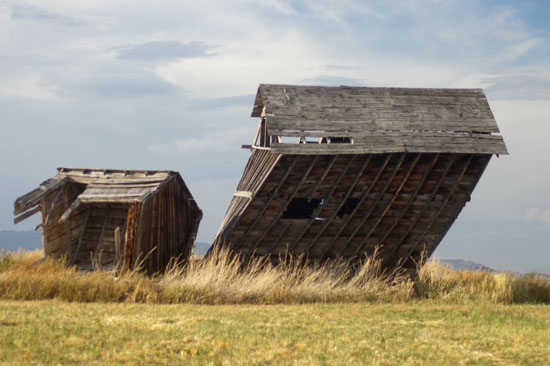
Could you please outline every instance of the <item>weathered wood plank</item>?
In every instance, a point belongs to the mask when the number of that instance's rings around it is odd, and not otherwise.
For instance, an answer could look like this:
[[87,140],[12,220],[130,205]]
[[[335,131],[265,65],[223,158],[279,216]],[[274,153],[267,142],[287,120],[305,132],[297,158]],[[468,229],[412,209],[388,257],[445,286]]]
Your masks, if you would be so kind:
[[[311,162],[308,167],[304,172],[302,177],[298,182],[294,184],[294,187],[291,193],[286,197],[285,202],[281,209],[271,220],[267,227],[268,228],[264,228],[261,234],[252,245],[248,252],[247,259],[256,250],[265,237],[276,223],[279,221],[280,217],[294,197],[300,188],[303,183],[309,175],[311,171],[317,162],[320,156],[315,156]],[[267,252],[271,252],[271,251],[278,243],[278,239],[270,243]],[[284,233],[285,232],[280,232],[279,239]]]
[[248,234],[250,232],[263,216],[263,214],[273,199],[277,194],[279,190],[283,185],[299,159],[293,159],[292,163],[288,168],[285,174],[271,194],[271,195],[265,204],[260,214],[256,218],[253,223],[245,232],[238,241],[234,244],[233,249],[236,250],[238,249]]
[[[364,212],[360,221],[353,230],[351,235],[346,240],[340,249],[340,253],[344,252],[347,247],[362,227],[367,219],[369,218],[375,208],[376,205],[380,200],[392,181],[404,160],[406,154],[401,154],[396,164],[390,171],[387,178],[382,187],[377,194],[376,197],[367,210],[365,214]],[[352,214],[353,215],[363,202],[366,197],[366,194],[357,206]],[[377,181],[382,173],[380,170],[377,174]]]
[[422,154],[417,154],[407,170],[405,174],[401,179],[400,183],[398,187],[387,204],[385,204],[385,208],[379,213],[377,213],[377,218],[373,224],[369,228],[365,236],[359,240],[359,243],[356,247],[351,256],[353,258],[360,254],[361,251],[363,251],[364,244],[370,237],[374,231],[380,223],[397,198],[403,188],[407,182],[413,170],[416,166]]
[[33,209],[29,210],[26,212],[14,218],[14,224],[16,224],[37,213],[41,211],[41,209],[40,204]]
[[[327,228],[333,221],[339,211],[350,196],[356,187],[359,180],[363,174],[366,168],[371,160],[372,156],[368,155],[370,156],[363,158],[364,161],[360,169],[356,174],[353,180],[345,194],[340,200],[336,207],[334,208],[333,212],[329,218],[325,220],[321,229],[317,231],[317,232],[306,246],[304,251],[307,252],[314,246],[317,241],[324,233]],[[327,251],[330,250],[331,244],[324,248],[319,258],[323,259]]]

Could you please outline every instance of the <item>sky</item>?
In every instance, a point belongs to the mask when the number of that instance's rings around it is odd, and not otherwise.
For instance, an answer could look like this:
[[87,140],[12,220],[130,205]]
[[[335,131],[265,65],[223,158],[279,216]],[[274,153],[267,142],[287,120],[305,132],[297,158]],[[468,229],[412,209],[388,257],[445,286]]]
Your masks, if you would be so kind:
[[493,158],[469,202],[435,253],[436,257],[469,260],[502,270],[550,272],[550,89],[550,2],[545,0],[408,0],[318,0],[160,1],[54,0],[0,1],[0,230],[27,230],[38,224],[38,216],[13,226],[13,201],[55,174],[58,166],[101,168],[146,169],[169,169],[179,171],[204,213],[197,240],[209,242],[213,239],[250,153],[239,146],[251,143],[258,121],[250,116],[258,83],[349,86],[456,88],[483,88],[511,155]]

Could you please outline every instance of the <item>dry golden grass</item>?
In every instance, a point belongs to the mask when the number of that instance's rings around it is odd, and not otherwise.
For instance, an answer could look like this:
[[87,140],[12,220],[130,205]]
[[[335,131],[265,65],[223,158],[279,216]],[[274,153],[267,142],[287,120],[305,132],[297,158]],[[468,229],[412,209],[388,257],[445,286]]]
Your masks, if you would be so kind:
[[430,261],[419,269],[415,282],[416,295],[421,298],[443,299],[453,302],[480,300],[506,304],[517,303],[541,303],[550,304],[550,279],[542,275],[534,274],[519,275],[513,273],[472,271],[464,270],[458,271],[447,268],[436,261]]
[[67,266],[62,261],[49,258],[43,259],[41,251],[9,253],[0,256],[0,299],[17,300],[32,300],[55,299],[66,301],[91,302],[170,303],[219,304],[256,304],[334,302],[396,302],[426,299],[455,303],[459,302],[486,301],[493,303],[550,303],[550,280],[542,276],[532,275],[521,276],[509,273],[495,273],[451,270],[436,262],[429,262],[419,269],[417,277],[412,280],[401,273],[384,274],[376,256],[366,259],[358,271],[353,271],[343,262],[330,263],[316,268],[302,264],[301,258],[292,258],[275,267],[261,259],[255,259],[243,267],[238,258],[223,250],[205,259],[193,260],[184,266],[175,263],[162,275],[150,276],[134,271],[118,277],[116,273],[107,271],[83,272]]

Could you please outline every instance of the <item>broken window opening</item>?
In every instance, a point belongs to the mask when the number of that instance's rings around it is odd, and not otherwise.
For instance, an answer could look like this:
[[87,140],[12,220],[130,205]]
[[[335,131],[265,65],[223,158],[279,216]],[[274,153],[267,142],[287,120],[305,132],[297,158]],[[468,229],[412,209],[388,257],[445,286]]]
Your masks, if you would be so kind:
[[352,143],[352,141],[350,137],[330,137],[330,143]]
[[309,202],[307,198],[297,197],[299,198],[293,198],[280,218],[285,219],[312,219],[314,213],[323,201],[322,199],[313,199],[309,200]]
[[299,138],[290,136],[281,136],[280,138],[280,142],[283,143],[290,143],[294,144],[299,143]]
[[351,137],[323,137],[320,141],[320,143],[353,143],[353,141]]
[[299,143],[304,144],[319,143],[319,140],[320,139],[311,137],[303,136],[299,138],[301,139],[300,140]]
[[345,216],[343,215],[348,215],[352,214],[355,209],[358,205],[361,199],[357,198],[348,198],[344,203],[340,209],[337,214],[338,218],[342,218]]

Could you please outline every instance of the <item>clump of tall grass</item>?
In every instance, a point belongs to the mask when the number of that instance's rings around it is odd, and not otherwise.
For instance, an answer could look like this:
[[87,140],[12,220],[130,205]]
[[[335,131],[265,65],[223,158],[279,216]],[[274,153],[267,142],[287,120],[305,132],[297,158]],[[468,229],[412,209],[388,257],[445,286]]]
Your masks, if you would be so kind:
[[101,302],[122,301],[128,299],[134,299],[138,301],[147,301],[153,280],[143,275],[136,273],[130,273],[126,276],[118,278],[114,276],[112,272],[103,271],[87,272],[77,271],[74,266],[67,266],[63,259],[44,258],[41,251],[37,250],[28,252],[22,251],[4,254],[0,260],[0,263],[7,263],[2,269],[0,265],[0,298],[24,300],[61,299],[67,301],[94,302]]
[[352,271],[349,265],[342,261],[329,262],[317,267],[309,265],[300,257],[290,257],[275,266],[263,258],[254,258],[243,265],[238,256],[232,256],[227,249],[221,249],[204,259],[191,262],[186,266],[173,265],[159,280],[159,285],[163,290],[163,294],[167,301],[209,303],[290,303],[380,300],[385,301],[407,298],[412,294],[412,283],[399,275],[390,275],[383,273],[378,258],[367,258],[356,271]]
[[251,303],[263,304],[359,301],[390,301],[409,298],[412,294],[412,282],[398,274],[387,275],[381,270],[380,261],[375,257],[366,259],[357,271],[353,271],[344,261],[327,263],[316,268],[304,263],[303,258],[289,258],[276,266],[261,258],[253,258],[244,265],[238,256],[230,255],[228,250],[222,249],[204,259],[192,260],[184,265],[174,262],[165,273],[150,277],[138,271],[134,271],[118,276],[113,272],[102,271],[84,272],[68,266],[61,260],[45,258],[38,262],[28,260],[29,254],[20,252],[4,256],[11,264],[0,270],[0,299],[59,299],[67,301],[98,302],[117,301],[155,303],[179,303],[222,304]]
[[497,303],[550,303],[550,278],[536,274],[521,275],[507,272],[494,272],[463,270],[453,270],[444,266],[436,260],[427,262],[419,268],[415,282],[416,297],[441,300],[453,302],[486,301]]
[[365,259],[359,267],[352,268],[347,262],[333,261],[316,267],[306,264],[304,258],[290,257],[276,266],[261,258],[253,258],[244,265],[238,256],[233,255],[226,249],[222,249],[203,259],[194,259],[184,264],[173,262],[163,274],[148,276],[137,270],[120,275],[113,271],[82,272],[62,261],[49,258],[38,259],[42,256],[40,251],[0,254],[0,298],[25,300],[56,299],[67,301],[93,302],[174,303],[226,304],[252,303],[257,304],[329,302],[385,302],[427,299],[445,302],[488,301],[492,303],[550,303],[550,279],[539,275],[523,275],[468,271],[455,271],[443,266],[436,261],[430,261],[417,269],[416,276],[412,279],[403,272],[387,273],[382,270],[380,261],[376,255]]

